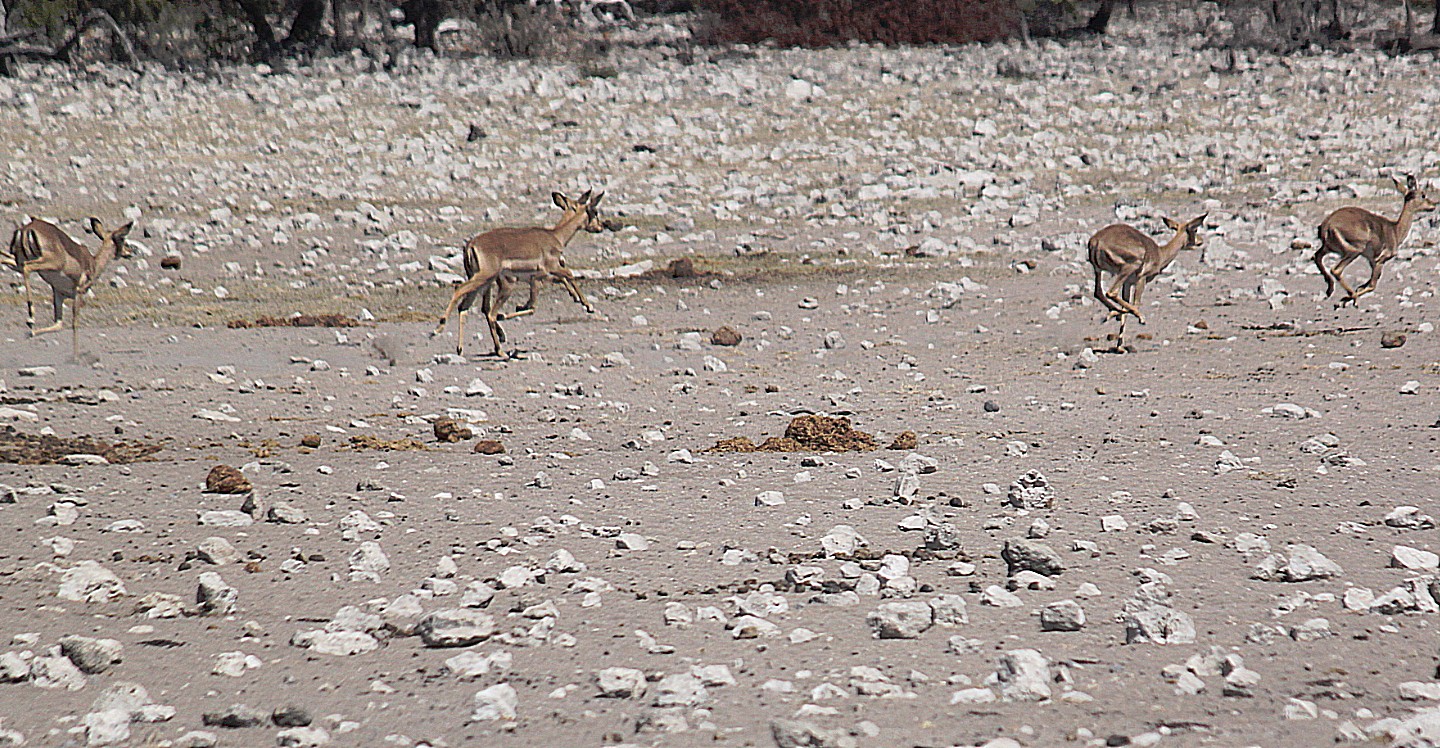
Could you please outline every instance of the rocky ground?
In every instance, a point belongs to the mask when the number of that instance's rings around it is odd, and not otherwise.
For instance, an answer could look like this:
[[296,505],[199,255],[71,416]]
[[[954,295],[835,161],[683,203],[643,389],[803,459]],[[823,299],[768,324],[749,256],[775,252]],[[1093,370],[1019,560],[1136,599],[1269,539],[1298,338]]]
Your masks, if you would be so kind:
[[[36,67],[0,84],[5,213],[51,216],[78,237],[84,215],[136,219],[135,249],[92,295],[75,360],[67,333],[27,339],[17,274],[0,304],[0,457],[0,484],[0,745],[1020,745],[1313,746],[1341,741],[1416,746],[1438,739],[1436,449],[1435,227],[1424,217],[1373,296],[1336,311],[1304,249],[1326,212],[1351,203],[1394,215],[1399,202],[1383,175],[1433,166],[1433,61],[1367,53],[1229,59],[1204,45],[1224,29],[1198,15],[1161,38],[1130,22],[1106,42],[896,50],[714,50],[664,43],[627,48],[603,65],[411,59],[389,73],[352,58],[282,72],[250,67],[207,75]],[[447,297],[463,239],[489,226],[553,220],[548,192],[594,189],[617,231],[581,237],[567,254],[599,308],[592,317],[549,288],[537,314],[505,325],[523,360],[453,356],[454,336],[426,337]],[[1118,217],[1159,236],[1160,217],[1209,214],[1205,254],[1185,253],[1147,295],[1148,326],[1130,325],[1122,354],[1090,293],[1084,238]],[[847,417],[876,450],[710,452],[723,439],[783,437],[795,417]],[[300,312],[355,326],[253,326]],[[674,258],[691,258],[695,274],[667,272]]]

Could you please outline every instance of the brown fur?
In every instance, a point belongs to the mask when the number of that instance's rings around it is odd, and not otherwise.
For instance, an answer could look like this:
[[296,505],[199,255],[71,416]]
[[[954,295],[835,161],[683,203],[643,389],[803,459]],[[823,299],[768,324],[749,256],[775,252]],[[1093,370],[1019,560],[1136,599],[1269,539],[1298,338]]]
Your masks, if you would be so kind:
[[[1162,219],[1176,233],[1163,247],[1141,232],[1126,224],[1113,224],[1098,231],[1088,242],[1088,257],[1094,271],[1094,292],[1096,298],[1117,316],[1132,314],[1144,325],[1144,319],[1139,309],[1145,285],[1172,263],[1180,251],[1201,247],[1204,241],[1198,232],[1208,214],[1181,224],[1169,218]],[[1102,287],[1103,272],[1113,273],[1115,278],[1108,292]]]
[[[478,235],[467,242],[464,251],[464,264],[468,279],[456,287],[451,299],[432,336],[443,331],[451,315],[459,308],[457,353],[464,355],[464,316],[478,295],[489,328],[496,355],[504,357],[501,347],[504,337],[498,321],[533,313],[537,283],[543,279],[552,279],[562,284],[574,300],[592,314],[594,309],[575,283],[573,274],[565,265],[562,252],[579,230],[594,233],[604,229],[596,208],[605,193],[593,195],[588,191],[575,201],[558,192],[552,194],[552,200],[565,212],[554,227],[500,228]],[[530,297],[525,306],[510,315],[501,315],[500,310],[514,285],[522,276],[530,280]]]
[[[1327,297],[1332,296],[1337,282],[1347,293],[1336,306],[1356,302],[1360,296],[1375,290],[1385,263],[1394,258],[1400,245],[1408,234],[1416,213],[1436,209],[1436,204],[1419,186],[1414,176],[1408,174],[1404,183],[1392,177],[1395,187],[1405,197],[1399,217],[1392,220],[1357,207],[1342,207],[1325,218],[1318,230],[1321,246],[1312,258],[1327,283]],[[1348,265],[1361,256],[1366,257],[1371,269],[1370,279],[1358,289],[1352,289],[1341,276]],[[1341,256],[1331,269],[1322,262],[1325,255],[1334,253]]]
[[[88,221],[89,231],[101,239],[101,245],[93,255],[59,228],[43,220],[32,220],[15,230],[11,240],[9,259],[21,274],[26,296],[27,321],[32,337],[63,328],[63,299],[72,299],[72,344],[77,354],[79,315],[85,294],[113,259],[131,256],[124,242],[134,223],[128,223],[113,231],[106,231],[98,218],[90,217]],[[29,275],[37,272],[51,287],[54,324],[44,328],[35,328],[35,317]]]

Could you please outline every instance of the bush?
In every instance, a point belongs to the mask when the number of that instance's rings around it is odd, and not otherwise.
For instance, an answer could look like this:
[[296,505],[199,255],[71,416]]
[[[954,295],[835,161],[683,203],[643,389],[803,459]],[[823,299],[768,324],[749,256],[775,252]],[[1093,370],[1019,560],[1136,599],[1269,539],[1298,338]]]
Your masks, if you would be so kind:
[[1022,25],[1016,3],[1009,0],[702,0],[699,7],[712,15],[713,21],[709,33],[715,42],[736,42],[751,43],[772,40],[784,46],[821,47],[859,41],[890,45],[903,44],[962,43],[990,41],[1017,36]]

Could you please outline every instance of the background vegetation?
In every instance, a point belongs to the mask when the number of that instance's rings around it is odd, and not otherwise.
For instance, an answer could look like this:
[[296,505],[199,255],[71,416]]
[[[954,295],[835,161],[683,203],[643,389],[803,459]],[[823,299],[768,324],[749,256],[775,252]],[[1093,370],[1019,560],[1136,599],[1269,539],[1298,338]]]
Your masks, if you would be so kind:
[[1405,23],[1386,38],[1370,41],[1398,51],[1440,48],[1440,7],[1434,1],[1410,0],[1222,0],[1206,4],[1172,0],[634,0],[630,2],[595,0],[0,0],[0,74],[16,59],[106,58],[121,61],[150,60],[177,67],[241,61],[263,61],[358,50],[387,61],[407,46],[442,53],[484,53],[504,57],[537,57],[576,49],[564,40],[578,28],[596,28],[633,21],[633,14],[688,13],[681,22],[694,24],[700,43],[771,43],[788,46],[827,46],[858,42],[885,44],[945,44],[1104,34],[1117,13],[1183,13],[1205,6],[1217,9],[1233,30],[1225,44],[1284,52],[1350,44],[1355,20],[1403,7]]

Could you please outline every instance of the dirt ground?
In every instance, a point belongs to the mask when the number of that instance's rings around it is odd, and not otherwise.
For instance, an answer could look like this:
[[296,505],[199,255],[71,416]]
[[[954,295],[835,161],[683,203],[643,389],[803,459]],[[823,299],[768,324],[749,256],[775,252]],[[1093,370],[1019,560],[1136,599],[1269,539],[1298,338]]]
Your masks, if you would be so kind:
[[[196,254],[187,223],[140,239],[152,261],[90,299],[75,360],[67,332],[29,339],[17,290],[0,302],[0,404],[15,431],[0,435],[0,453],[66,457],[41,435],[133,445],[112,464],[1,464],[0,577],[0,654],[42,658],[68,634],[119,641],[124,657],[74,690],[0,682],[0,738],[20,745],[83,745],[97,697],[119,682],[139,683],[173,718],[131,724],[127,745],[173,745],[200,729],[225,746],[271,745],[282,727],[208,727],[202,716],[240,703],[263,711],[299,706],[335,745],[774,745],[773,720],[798,718],[867,746],[955,746],[1009,737],[1024,745],[1323,746],[1432,704],[1399,684],[1436,681],[1435,612],[1346,609],[1346,590],[1388,591],[1436,572],[1391,567],[1395,545],[1438,551],[1434,528],[1385,525],[1396,506],[1435,512],[1438,342],[1431,326],[1436,263],[1433,226],[1422,220],[1376,294],[1338,310],[1292,241],[1339,204],[1364,204],[1393,216],[1398,199],[1381,190],[1358,200],[1331,193],[1294,209],[1304,229],[1252,242],[1233,229],[1219,259],[1186,252],[1147,294],[1147,325],[1128,323],[1125,352],[1117,352],[1078,257],[1084,236],[1116,218],[1108,194],[1011,225],[981,217],[956,229],[981,249],[926,257],[863,222],[783,221],[764,230],[724,217],[687,248],[656,243],[655,260],[691,252],[707,275],[582,279],[599,312],[588,316],[555,288],[545,288],[537,314],[505,323],[519,360],[487,359],[483,325],[470,319],[470,358],[452,358],[454,331],[428,338],[448,287],[417,268],[408,282],[359,283],[373,233],[320,216],[332,267],[303,276],[233,274],[309,248],[305,242],[258,247],[236,241]],[[477,581],[496,589],[485,606],[496,632],[465,648],[427,646],[396,614],[361,627],[380,647],[349,656],[297,647],[293,636],[337,624],[346,605],[374,614],[409,593],[426,613],[455,608]],[[870,452],[708,451],[723,439],[781,437],[796,415],[845,416],[881,448]],[[969,620],[902,639],[876,639],[866,615],[886,602],[961,595]],[[1008,582],[1004,543],[1028,535],[1056,551],[1065,568],[1006,608],[986,604],[986,588]],[[1194,642],[1126,644],[1126,607],[1164,578],[1165,604],[1194,620]],[[14,211],[66,216],[144,201],[80,165],[68,178],[91,196],[14,197]],[[1312,545],[1344,573],[1307,582],[1263,581],[1248,532],[1282,555],[1289,544]],[[992,678],[1003,653],[1029,648],[1045,656],[1053,697],[1010,701]],[[847,558],[874,574],[887,554],[907,556],[915,588],[843,601]],[[124,594],[86,602],[56,597],[65,572],[94,560],[123,582]],[[1172,680],[1189,660],[1239,655],[1259,682],[1228,690],[1223,675],[1193,667],[1205,689],[1181,694]],[[600,272],[642,256],[620,256],[634,230],[577,239],[571,264]],[[1010,484],[1037,470],[1055,491],[1050,507],[1021,509],[1006,503]],[[602,698],[596,673],[617,666],[649,675],[645,696]],[[519,697],[513,719],[472,719],[476,692],[504,683]],[[297,313],[352,315],[359,326],[230,326],[228,322]],[[1041,631],[1039,610],[1061,599],[1079,602],[1087,622],[1078,632]],[[238,593],[232,611],[195,610],[197,581],[213,571]],[[1152,196],[1157,210],[1189,217],[1233,198],[1172,192]],[[436,255],[491,222],[433,217]],[[715,665],[703,693],[666,702],[664,678]],[[206,493],[206,476],[218,463],[243,469],[251,494]],[[725,625],[763,603],[777,635],[739,638]],[[868,542],[862,553],[827,557],[820,539],[847,524]],[[511,657],[467,678],[445,663],[463,651]],[[153,618],[136,605],[154,592],[180,597],[185,612]],[[206,564],[196,547],[218,535],[239,551],[229,564]],[[375,540],[389,567],[357,576],[354,552]],[[922,528],[949,523],[959,543],[935,553]],[[204,512],[242,509],[253,525],[202,525]],[[432,422],[448,416],[475,438],[442,443]],[[258,658],[237,676],[212,672],[230,651]],[[825,584],[806,588],[786,576],[798,566],[822,566]],[[956,691],[993,686],[994,702],[951,703]],[[711,332],[728,324],[743,337],[737,346],[712,345]],[[157,266],[170,251],[185,257],[181,282]],[[630,211],[629,224],[654,235],[664,219]],[[900,467],[911,452],[933,459],[934,471]],[[518,215],[543,217],[545,186]],[[906,430],[918,437],[914,450],[884,449]],[[645,204],[649,197],[611,189],[615,204]],[[476,454],[476,440],[500,441],[503,454]],[[543,571],[562,549],[577,565]],[[1405,333],[1401,347],[1381,347],[1384,332]],[[1158,233],[1149,212],[1134,222]]]

